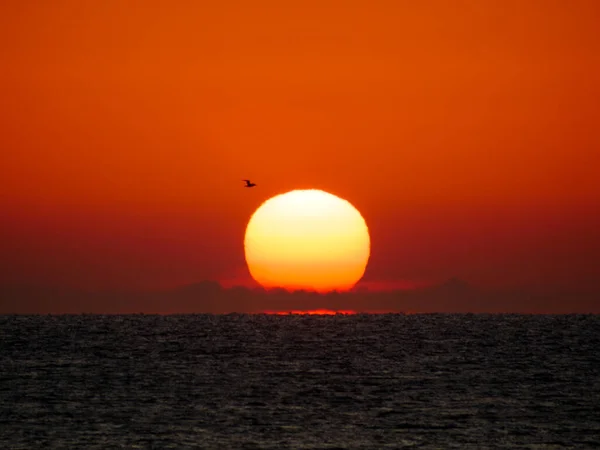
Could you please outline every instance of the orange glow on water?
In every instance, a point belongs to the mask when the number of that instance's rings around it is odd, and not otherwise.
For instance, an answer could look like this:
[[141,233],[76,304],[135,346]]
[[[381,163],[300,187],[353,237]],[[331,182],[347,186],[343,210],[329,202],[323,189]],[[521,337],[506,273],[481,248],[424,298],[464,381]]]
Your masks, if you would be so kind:
[[341,310],[319,309],[313,310],[302,310],[280,311],[264,311],[264,314],[283,315],[335,315],[339,314],[344,315],[352,315],[356,314],[356,311],[350,310]]
[[400,314],[405,315],[420,314],[423,312],[412,310],[403,310],[405,311],[387,309],[359,311],[353,310],[335,310],[324,308],[318,308],[320,309],[304,310],[296,310],[282,311],[270,310],[262,311],[261,314],[282,315],[345,315],[368,314]]

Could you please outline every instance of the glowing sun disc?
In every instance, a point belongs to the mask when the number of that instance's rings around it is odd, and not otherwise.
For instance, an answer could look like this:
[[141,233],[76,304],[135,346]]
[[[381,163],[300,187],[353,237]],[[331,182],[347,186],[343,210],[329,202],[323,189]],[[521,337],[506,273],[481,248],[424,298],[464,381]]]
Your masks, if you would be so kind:
[[251,275],[258,283],[267,288],[277,287],[323,291],[351,289],[362,277],[367,266],[370,250],[370,239],[366,222],[357,209],[347,201],[324,191],[312,190],[296,190],[276,196],[266,201],[255,211],[247,225],[244,242],[246,260]]

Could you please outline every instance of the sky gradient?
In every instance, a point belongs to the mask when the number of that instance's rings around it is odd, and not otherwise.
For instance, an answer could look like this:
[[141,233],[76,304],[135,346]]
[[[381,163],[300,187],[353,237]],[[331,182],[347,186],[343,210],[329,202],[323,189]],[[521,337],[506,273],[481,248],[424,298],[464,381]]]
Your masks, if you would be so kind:
[[[488,288],[600,292],[600,31],[600,4],[596,1],[321,1],[107,2],[50,1],[4,1],[0,7],[0,189],[0,285],[46,285],[96,290],[147,290],[171,288],[204,280],[249,284],[243,251],[244,230],[253,211],[267,198],[293,189],[318,188],[346,199],[362,212],[371,233],[371,258],[364,279],[365,287],[406,287],[440,283],[454,277]],[[255,189],[242,189],[243,177],[258,183]]]

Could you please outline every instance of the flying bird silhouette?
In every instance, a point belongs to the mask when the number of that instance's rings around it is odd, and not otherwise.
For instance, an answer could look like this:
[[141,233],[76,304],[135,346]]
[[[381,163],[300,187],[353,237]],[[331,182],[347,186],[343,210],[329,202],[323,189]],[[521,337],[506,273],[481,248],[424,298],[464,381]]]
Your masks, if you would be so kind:
[[255,185],[257,184],[253,183],[249,180],[245,179],[246,180],[241,180],[246,182],[246,185],[243,187],[250,188],[257,186]]

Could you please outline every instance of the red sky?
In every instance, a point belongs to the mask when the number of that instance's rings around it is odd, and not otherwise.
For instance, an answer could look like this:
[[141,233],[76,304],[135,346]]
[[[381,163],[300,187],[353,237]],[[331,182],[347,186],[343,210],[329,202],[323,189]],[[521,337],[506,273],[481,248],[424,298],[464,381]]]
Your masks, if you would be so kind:
[[[0,215],[0,284],[47,284],[95,289],[153,289],[212,279],[225,282],[247,278],[243,253],[243,234],[251,213],[268,197],[296,188],[319,188],[348,199],[362,212],[371,230],[372,252],[364,282],[390,284],[438,282],[454,276],[482,286],[596,289],[600,272],[600,30],[600,5],[596,0],[570,2],[549,0],[421,2],[379,1],[165,1],[39,2],[17,0],[0,4]],[[241,178],[251,178],[260,185],[252,190],[242,189]]]

